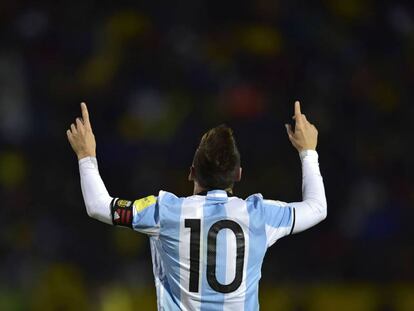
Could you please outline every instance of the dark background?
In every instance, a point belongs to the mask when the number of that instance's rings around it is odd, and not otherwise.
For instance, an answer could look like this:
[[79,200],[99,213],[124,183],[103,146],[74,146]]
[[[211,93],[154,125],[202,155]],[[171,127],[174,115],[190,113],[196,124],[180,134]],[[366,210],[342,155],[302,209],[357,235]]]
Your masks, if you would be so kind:
[[76,157],[70,149],[65,132],[79,112],[79,102],[87,101],[98,146],[97,151],[101,174],[111,195],[133,199],[167,190],[183,197],[192,193],[192,184],[186,180],[194,151],[203,132],[224,122],[234,129],[242,156],[243,180],[234,189],[242,198],[259,191],[266,197],[293,202],[301,199],[301,174],[299,157],[288,141],[284,126],[292,117],[294,100],[301,100],[304,113],[319,129],[319,156],[328,202],[328,219],[305,233],[283,239],[270,249],[264,263],[261,293],[262,310],[414,310],[413,188],[412,143],[412,91],[414,86],[414,11],[409,1],[330,0],[318,1],[196,1],[5,1],[0,2],[0,310],[153,310],[156,304],[149,247],[145,236],[99,223],[87,216],[81,195]]

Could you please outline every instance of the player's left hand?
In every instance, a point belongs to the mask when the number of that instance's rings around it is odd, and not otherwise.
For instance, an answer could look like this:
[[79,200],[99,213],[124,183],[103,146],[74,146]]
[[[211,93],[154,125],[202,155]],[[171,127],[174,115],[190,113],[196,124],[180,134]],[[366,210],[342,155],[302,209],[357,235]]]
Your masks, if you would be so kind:
[[88,110],[86,104],[82,101],[81,106],[82,119],[78,117],[75,121],[76,122],[71,124],[70,129],[68,129],[66,133],[70,144],[72,148],[76,154],[79,160],[85,157],[91,156],[94,157],[96,156],[96,143],[95,139],[90,122]]

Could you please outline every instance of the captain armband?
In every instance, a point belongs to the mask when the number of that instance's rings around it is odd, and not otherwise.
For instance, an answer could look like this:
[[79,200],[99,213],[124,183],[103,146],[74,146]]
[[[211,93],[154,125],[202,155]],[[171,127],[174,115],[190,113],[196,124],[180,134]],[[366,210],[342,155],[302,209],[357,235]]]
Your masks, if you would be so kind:
[[112,221],[114,225],[124,226],[127,227],[132,228],[133,212],[133,202],[128,200],[118,199],[114,198],[111,203],[111,205]]
[[151,196],[146,197],[138,200],[132,201],[120,199],[115,199],[111,202],[111,206],[112,220],[113,224],[116,225],[132,228],[133,216],[134,208],[136,213],[142,212],[147,208],[156,203],[156,197],[151,195]]

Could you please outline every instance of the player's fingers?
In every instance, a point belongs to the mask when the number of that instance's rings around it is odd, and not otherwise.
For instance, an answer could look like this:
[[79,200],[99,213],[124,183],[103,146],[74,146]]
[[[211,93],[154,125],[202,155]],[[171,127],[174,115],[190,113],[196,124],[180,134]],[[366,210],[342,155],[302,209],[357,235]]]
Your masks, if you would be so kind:
[[77,130],[81,132],[85,131],[84,130],[84,125],[80,119],[78,118],[76,118],[76,122]]
[[72,133],[71,130],[68,129],[66,132],[69,143],[72,145],[73,139]]
[[[301,114],[302,115],[299,117],[304,118],[306,119],[306,115],[305,114]],[[294,121],[296,119],[296,115],[293,115],[292,118]]]
[[305,123],[305,122],[300,115],[299,117],[298,117],[295,116],[291,118],[295,121],[295,130],[298,129],[298,130],[303,128],[303,127]]
[[82,102],[81,104],[81,108],[82,116],[85,126],[90,128],[90,126],[89,113],[85,102]]
[[302,119],[304,123],[306,123],[310,124],[310,123],[307,119],[305,114],[300,115],[302,116]]
[[295,120],[295,124],[301,126],[304,122],[304,120],[302,118],[303,114],[302,116],[300,109],[300,105],[298,101],[296,101],[295,104],[295,113],[292,119]]
[[75,124],[72,123],[71,125],[71,129],[72,135],[75,134],[77,134],[77,130]]
[[294,108],[294,113],[297,118],[299,118],[301,115],[301,110],[300,103],[299,101],[295,101]]
[[285,124],[285,125],[289,139],[292,143],[294,139],[294,133],[290,124]]
[[290,124],[285,124],[286,129],[288,134],[289,136],[289,134],[292,135],[294,134],[292,130],[292,128]]

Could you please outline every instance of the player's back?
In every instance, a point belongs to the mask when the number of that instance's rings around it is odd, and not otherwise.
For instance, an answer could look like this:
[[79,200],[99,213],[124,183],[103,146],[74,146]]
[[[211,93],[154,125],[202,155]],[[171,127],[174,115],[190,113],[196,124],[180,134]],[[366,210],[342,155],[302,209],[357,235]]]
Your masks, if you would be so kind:
[[[86,105],[82,104],[82,120],[78,118],[67,132],[68,139],[78,157],[82,191],[88,215],[107,224],[126,227],[150,235],[159,310],[258,310],[258,284],[262,262],[266,249],[282,236],[303,231],[325,219],[327,212],[326,198],[316,150],[318,131],[301,112],[299,102],[295,102],[295,130],[287,125],[289,139],[298,151],[302,164],[302,201],[286,204],[281,202],[264,200],[260,194],[253,195],[245,200],[228,196],[224,190],[218,190],[181,199],[170,193],[161,191],[157,198],[153,195],[133,201],[110,196],[99,174],[96,156],[96,145]],[[228,189],[241,178],[240,155],[231,129],[223,125],[213,128],[204,134],[195,153],[188,178],[194,181],[194,189],[209,188]]]
[[258,310],[258,283],[260,279],[262,262],[267,248],[280,237],[289,233],[293,221],[291,209],[278,202],[264,200],[260,194],[253,195],[245,200],[231,196],[221,190],[215,190],[201,195],[179,198],[170,193],[161,191],[157,200],[159,235],[151,237],[151,246],[154,264],[159,310]]

